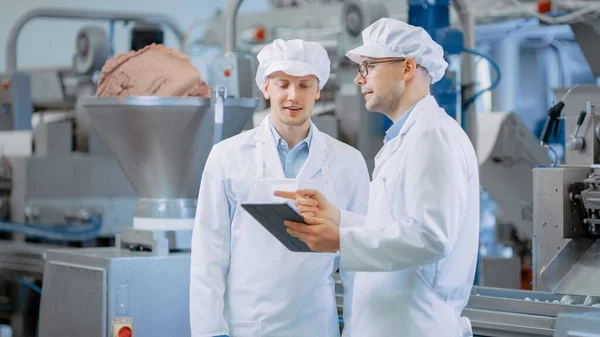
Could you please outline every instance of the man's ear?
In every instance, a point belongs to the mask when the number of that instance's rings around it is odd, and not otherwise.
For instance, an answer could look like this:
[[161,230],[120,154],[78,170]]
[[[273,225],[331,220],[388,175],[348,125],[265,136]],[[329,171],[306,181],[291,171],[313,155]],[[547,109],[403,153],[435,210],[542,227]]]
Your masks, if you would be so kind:
[[409,58],[405,60],[404,79],[405,81],[410,80],[416,75],[416,72],[418,68],[418,65],[414,59],[410,58]]
[[269,82],[268,78],[266,78],[263,87],[263,95],[266,100],[270,99],[269,86]]
[[316,100],[319,100],[320,98],[321,90],[319,86],[319,84],[317,84],[317,87]]

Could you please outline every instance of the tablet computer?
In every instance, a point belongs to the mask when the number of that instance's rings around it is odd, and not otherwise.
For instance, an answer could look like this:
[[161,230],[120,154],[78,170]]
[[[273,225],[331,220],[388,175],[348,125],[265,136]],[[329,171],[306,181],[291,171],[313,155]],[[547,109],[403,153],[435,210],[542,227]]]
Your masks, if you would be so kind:
[[241,203],[243,208],[289,250],[295,252],[312,252],[308,245],[299,239],[290,235],[287,231],[287,226],[285,226],[284,221],[286,220],[304,223],[303,217],[289,205],[286,203]]

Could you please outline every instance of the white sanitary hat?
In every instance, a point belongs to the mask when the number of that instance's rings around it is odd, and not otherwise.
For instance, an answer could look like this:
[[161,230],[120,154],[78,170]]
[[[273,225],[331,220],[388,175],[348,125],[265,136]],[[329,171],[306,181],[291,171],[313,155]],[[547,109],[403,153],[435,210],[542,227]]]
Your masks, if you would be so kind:
[[260,90],[263,91],[265,79],[271,74],[278,71],[282,71],[289,75],[299,77],[309,75],[314,75],[318,78],[320,90],[328,80],[330,75],[330,61],[326,50],[321,44],[313,42],[307,42],[299,39],[295,39],[286,41],[280,39],[276,39],[270,44],[266,46],[258,53],[257,58],[259,62],[255,80]]
[[387,18],[382,18],[365,28],[362,33],[363,45],[348,52],[346,56],[355,63],[361,63],[360,57],[383,58],[391,57],[402,58],[412,58],[421,66],[426,68],[432,79],[430,83],[435,83],[443,77],[448,64],[444,59],[444,52],[442,47],[431,38],[431,37],[423,28],[411,25],[401,21]]

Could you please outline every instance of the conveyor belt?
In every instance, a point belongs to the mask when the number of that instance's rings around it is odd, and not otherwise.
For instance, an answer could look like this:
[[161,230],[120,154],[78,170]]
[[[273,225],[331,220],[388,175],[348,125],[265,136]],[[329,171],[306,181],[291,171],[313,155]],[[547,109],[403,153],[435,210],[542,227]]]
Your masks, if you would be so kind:
[[596,311],[600,312],[600,297],[588,296],[567,295],[542,292],[501,289],[496,288],[474,287],[467,306],[462,314],[469,318],[473,327],[474,335],[479,336],[502,337],[523,337],[554,336],[554,332],[557,316],[563,313],[580,313]]

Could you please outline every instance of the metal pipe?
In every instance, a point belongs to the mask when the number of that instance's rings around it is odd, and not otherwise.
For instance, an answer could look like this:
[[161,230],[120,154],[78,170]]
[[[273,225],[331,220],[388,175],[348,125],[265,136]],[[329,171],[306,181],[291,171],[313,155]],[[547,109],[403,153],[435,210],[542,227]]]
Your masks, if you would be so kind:
[[182,48],[184,47],[185,33],[183,29],[170,17],[160,14],[145,14],[121,12],[85,10],[54,8],[39,8],[27,12],[20,17],[11,28],[7,41],[6,50],[6,72],[15,72],[17,68],[17,42],[20,34],[25,24],[35,18],[83,19],[114,21],[135,21],[167,25],[176,35],[180,43]]
[[525,46],[531,45],[530,40],[535,39],[544,40],[550,32],[555,40],[561,40],[574,41],[574,35],[569,26],[539,26],[536,21],[516,23],[515,22],[494,24],[477,27],[477,43],[493,45],[490,54],[502,70],[502,80],[498,87],[492,92],[492,111],[512,111],[519,112],[519,106],[516,104],[518,95],[519,89],[514,83],[519,83],[520,66],[519,59],[519,50]]
[[[475,16],[472,10],[468,8],[469,4],[464,0],[454,0],[453,2],[459,18],[462,24],[464,40],[464,47],[470,49],[476,49],[475,36]],[[472,97],[475,92],[474,87],[476,71],[475,67],[474,55],[467,54],[462,57],[461,72],[461,77],[466,97]],[[465,131],[474,146],[477,146],[476,140],[477,128],[477,122],[475,108],[475,104],[471,104],[469,108],[462,114],[465,119]]]
[[241,4],[243,0],[230,0],[227,5],[224,12],[225,28],[225,52],[235,52],[236,44],[236,31],[237,15]]
[[[339,47],[339,45],[338,41],[334,40],[311,40],[312,42],[316,42],[322,45],[328,54],[332,55],[336,55]],[[251,53],[255,56],[267,45],[265,44],[258,44],[251,46],[249,49],[250,53]]]

